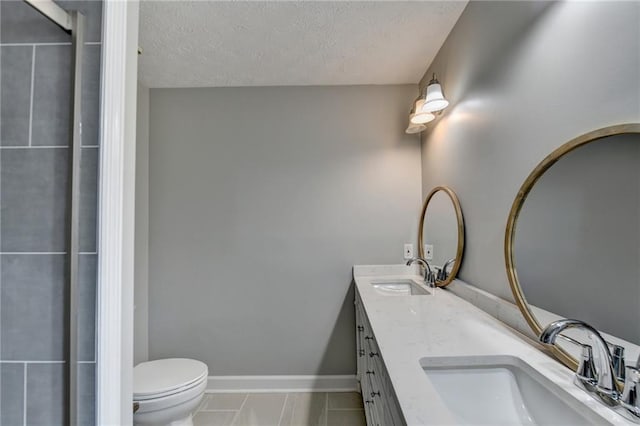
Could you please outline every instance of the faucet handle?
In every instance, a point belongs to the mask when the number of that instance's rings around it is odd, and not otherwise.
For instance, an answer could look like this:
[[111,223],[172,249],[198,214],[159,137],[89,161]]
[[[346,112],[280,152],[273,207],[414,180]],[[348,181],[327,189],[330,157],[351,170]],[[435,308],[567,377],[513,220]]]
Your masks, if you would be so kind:
[[620,405],[636,417],[640,419],[640,399],[638,394],[640,391],[640,369],[630,366],[626,366],[626,378],[624,386],[624,389],[619,401]]
[[596,370],[593,357],[592,348],[590,345],[582,345],[582,350],[581,359],[577,370],[575,374],[577,381],[590,391],[594,390],[598,380],[598,376]]
[[608,342],[607,343],[610,347],[612,359],[612,364],[615,376],[620,382],[625,382],[625,360],[624,355],[625,347]]

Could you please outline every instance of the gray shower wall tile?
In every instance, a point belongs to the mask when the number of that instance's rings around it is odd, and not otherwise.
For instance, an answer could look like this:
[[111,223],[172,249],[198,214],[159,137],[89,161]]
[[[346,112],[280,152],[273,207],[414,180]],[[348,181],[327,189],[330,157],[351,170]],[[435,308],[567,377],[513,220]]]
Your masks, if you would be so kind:
[[26,424],[30,426],[62,426],[65,422],[64,409],[65,411],[65,404],[64,399],[66,391],[65,382],[65,365],[61,363],[59,364],[29,364],[27,367],[27,390],[26,413]]
[[[16,149],[4,150],[0,158],[0,203],[1,207],[0,226],[0,247],[3,252],[67,252],[66,232],[68,184],[68,148],[42,149]],[[82,148],[81,153],[79,224],[80,251],[94,253],[96,249],[98,167],[98,148]]]
[[68,45],[36,45],[34,76],[32,126],[32,146],[69,146],[71,134],[72,92],[72,47]]
[[[0,4],[0,43],[38,43],[69,42],[71,37],[58,26],[22,1],[10,1],[2,0]],[[55,1],[66,10],[78,10],[86,16],[85,42],[99,42],[101,38],[102,8],[102,1],[91,0],[79,1],[63,1]]]
[[26,146],[29,142],[29,123],[31,92],[31,78],[33,46],[0,46],[0,80],[1,84],[0,93],[2,93],[0,104],[0,146]]
[[26,360],[63,361],[65,354],[65,285],[65,255],[1,255],[1,272],[0,277],[2,284],[0,291],[0,343],[1,349],[0,356],[1,360]]
[[100,93],[101,63],[101,45],[88,45],[84,47],[83,55],[82,98],[82,144],[85,146],[95,146],[99,145]]
[[[65,276],[66,255],[15,255],[1,255],[1,271],[0,340],[1,350],[0,357],[4,360],[41,360],[55,361],[64,360],[65,340],[65,306],[64,294],[67,284]],[[78,361],[95,361],[95,320],[97,255],[79,255],[78,308]]]
[[95,422],[95,363],[84,363],[78,365],[78,396],[79,394],[77,420],[78,418],[78,426],[92,426]]
[[95,335],[96,318],[95,320],[96,308],[97,255],[79,255],[78,303],[78,361],[95,361]]
[[66,244],[66,216],[68,169],[68,149],[21,149],[3,150],[0,160],[0,177],[1,181],[0,204],[2,208],[0,219],[1,251],[6,252],[64,252]]
[[98,195],[99,150],[96,148],[82,148],[81,153],[80,187],[79,208],[79,229],[80,251],[92,253],[97,251],[97,219]]
[[[72,132],[70,126],[73,108],[72,101],[72,47],[68,45],[58,46],[39,46],[36,49],[35,61],[32,144],[36,146],[69,146]],[[82,88],[82,144],[86,146],[96,146],[99,142],[99,129],[101,57],[101,45],[85,45],[83,51]]]
[[24,383],[24,364],[14,364],[0,363],[0,407],[3,407],[0,411],[0,425],[23,425]]

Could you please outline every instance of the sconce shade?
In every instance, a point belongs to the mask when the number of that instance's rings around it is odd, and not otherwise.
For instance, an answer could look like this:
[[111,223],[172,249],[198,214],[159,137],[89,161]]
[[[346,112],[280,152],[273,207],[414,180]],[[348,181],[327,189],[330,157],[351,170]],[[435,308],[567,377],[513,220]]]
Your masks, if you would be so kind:
[[436,117],[431,113],[423,110],[424,99],[418,99],[415,103],[415,107],[410,115],[410,124],[424,124],[431,121]]
[[444,97],[441,85],[434,75],[433,79],[430,82],[426,89],[425,97],[424,102],[420,111],[429,113],[438,111],[442,110],[448,106],[449,102]]
[[406,130],[405,129],[405,133],[410,134],[414,134],[419,133],[425,130],[426,126],[423,124],[416,124],[410,123]]

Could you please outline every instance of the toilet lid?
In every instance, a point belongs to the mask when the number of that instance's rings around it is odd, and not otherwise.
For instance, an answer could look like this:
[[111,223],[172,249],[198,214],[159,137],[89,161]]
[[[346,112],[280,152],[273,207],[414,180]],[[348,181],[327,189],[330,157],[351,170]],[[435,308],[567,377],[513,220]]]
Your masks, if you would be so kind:
[[134,399],[141,399],[166,394],[177,389],[188,387],[190,385],[201,382],[208,374],[207,365],[197,360],[178,358],[171,359],[163,359],[140,363],[134,369],[134,390]]

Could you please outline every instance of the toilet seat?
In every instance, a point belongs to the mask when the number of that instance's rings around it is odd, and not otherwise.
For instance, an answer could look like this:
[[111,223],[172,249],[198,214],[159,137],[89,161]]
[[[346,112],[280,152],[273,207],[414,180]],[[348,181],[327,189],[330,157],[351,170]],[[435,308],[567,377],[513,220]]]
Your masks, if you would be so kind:
[[208,370],[206,364],[196,360],[180,358],[173,358],[171,359],[164,359],[140,363],[134,369],[134,381],[133,398],[136,402],[153,400],[163,398],[180,393],[199,386],[206,382],[208,375]]

